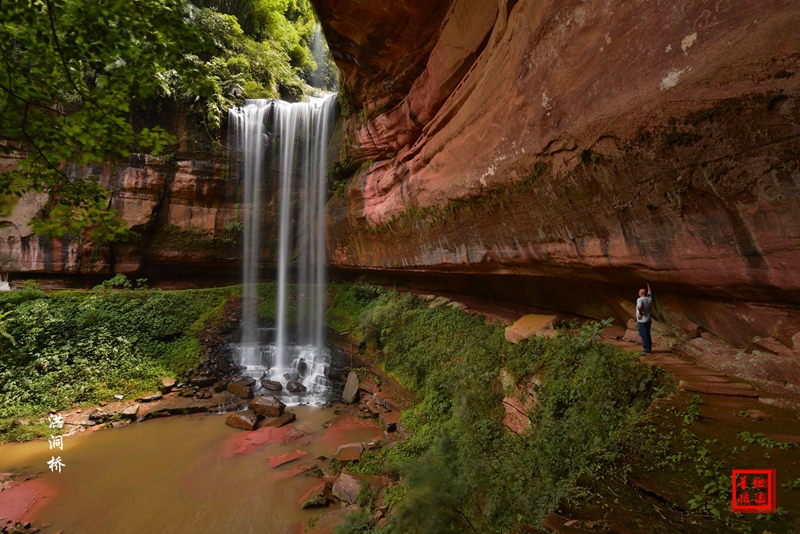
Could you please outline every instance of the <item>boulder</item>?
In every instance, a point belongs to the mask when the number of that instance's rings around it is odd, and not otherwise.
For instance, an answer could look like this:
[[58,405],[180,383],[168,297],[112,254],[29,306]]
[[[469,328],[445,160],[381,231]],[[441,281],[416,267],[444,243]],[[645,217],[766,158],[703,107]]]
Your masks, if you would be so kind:
[[281,427],[295,420],[296,416],[294,413],[288,412],[266,423],[262,426],[269,427]]
[[376,384],[374,378],[368,377],[363,380],[361,380],[359,384],[359,388],[367,393],[374,395],[380,391],[380,387]]
[[265,395],[254,398],[249,404],[249,409],[256,413],[257,415],[265,417],[280,417],[284,412],[285,404],[276,398]]
[[388,410],[395,411],[402,411],[402,408],[397,400],[393,396],[386,392],[380,392],[374,395],[374,400],[377,405],[382,407]]
[[628,329],[625,333],[623,339],[625,341],[636,344],[642,344],[641,338],[637,330]]
[[297,381],[301,378],[300,377],[299,373],[295,372],[289,372],[291,373],[286,373],[284,374],[284,378],[289,381]]
[[342,473],[333,485],[332,490],[333,495],[350,504],[354,504],[360,492],[360,480],[351,475],[346,473]]
[[207,399],[212,397],[213,395],[211,388],[203,388],[194,393],[194,397],[200,399]]
[[229,382],[227,386],[227,389],[236,396],[243,399],[253,398],[252,386],[255,384],[255,379],[246,377]]
[[345,462],[359,461],[364,450],[363,443],[350,443],[339,446],[333,458],[340,461]]
[[124,407],[124,409],[119,412],[124,417],[131,419],[135,419],[139,409],[139,404],[135,404]]
[[308,368],[308,365],[305,359],[301,358],[300,359],[297,364],[297,373],[301,376],[305,376],[307,372]]
[[265,389],[272,391],[281,391],[283,388],[282,384],[278,381],[266,380],[268,379],[260,379],[261,386]]
[[366,406],[368,411],[374,416],[384,413],[386,409],[381,407],[373,400],[366,402]]
[[209,387],[213,385],[218,380],[213,376],[199,375],[191,378],[190,381],[191,385],[202,388]]
[[773,338],[765,338],[758,336],[753,336],[753,343],[774,353],[784,356],[792,357],[796,355],[793,350]]
[[331,482],[324,482],[313,487],[300,498],[298,502],[301,508],[303,509],[320,506],[326,506],[328,503],[333,501],[333,496],[331,492]]
[[442,305],[447,303],[451,301],[445,297],[439,296],[434,299],[429,303],[428,307],[431,308],[435,308]]
[[307,389],[302,383],[295,381],[289,381],[286,386],[287,391],[294,393],[301,393],[306,391]]
[[342,397],[343,401],[348,404],[352,404],[356,400],[358,392],[359,385],[359,381],[357,373],[351,370],[347,379]]
[[151,402],[159,400],[163,398],[163,396],[161,393],[159,393],[154,394],[140,397],[135,400],[138,402]]
[[246,410],[244,411],[237,411],[228,416],[226,420],[226,424],[235,428],[246,430],[253,430],[257,421],[257,416],[252,410]]
[[552,336],[557,335],[557,331],[554,329],[553,322],[557,316],[547,315],[528,314],[522,317],[513,324],[505,329],[505,339],[510,342],[515,344],[534,335],[544,336],[545,335]]
[[96,422],[101,422],[108,418],[108,413],[101,408],[96,408],[98,409],[93,410],[89,416],[89,419]]
[[793,345],[793,349],[795,353],[800,354],[800,332],[794,334],[791,339]]
[[396,430],[396,427],[400,420],[402,415],[400,412],[393,411],[389,412],[383,412],[379,414],[379,418],[383,426],[387,431],[392,432]]
[[161,393],[166,394],[170,392],[176,386],[177,382],[175,379],[167,377],[162,377],[161,380],[162,387],[161,388]]

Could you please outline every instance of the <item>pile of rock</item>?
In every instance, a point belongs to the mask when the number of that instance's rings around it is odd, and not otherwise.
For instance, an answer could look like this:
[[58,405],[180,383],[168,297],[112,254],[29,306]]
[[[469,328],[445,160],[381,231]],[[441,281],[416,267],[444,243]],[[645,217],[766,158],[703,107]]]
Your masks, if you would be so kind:
[[[29,522],[24,522],[14,521],[0,516],[0,532],[11,534],[34,534],[40,532],[39,528],[35,527]],[[55,534],[60,534],[63,532],[58,530]]]
[[[259,420],[265,418],[271,418],[273,419],[263,426],[270,426],[279,427],[295,420],[295,413],[284,413],[286,405],[278,399],[268,395],[261,395],[251,400],[246,410],[233,413],[226,419],[226,424],[235,428],[246,430],[254,430]],[[249,391],[249,386],[242,386],[238,385],[233,387],[236,389],[241,388],[242,392],[246,387]]]
[[385,431],[384,437],[389,438],[391,433],[398,432],[401,438],[405,436],[400,422],[403,400],[397,398],[389,391],[384,391],[372,380],[359,381],[355,372],[351,372],[346,383],[343,398],[344,402],[350,404],[358,402],[361,416],[369,418],[378,418]]

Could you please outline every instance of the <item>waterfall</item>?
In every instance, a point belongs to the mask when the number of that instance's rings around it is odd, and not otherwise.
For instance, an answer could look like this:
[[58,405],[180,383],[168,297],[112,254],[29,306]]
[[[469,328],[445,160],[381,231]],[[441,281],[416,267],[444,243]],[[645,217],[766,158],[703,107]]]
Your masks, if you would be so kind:
[[[325,374],[331,353],[325,346],[325,228],[324,211],[327,189],[327,151],[336,100],[335,94],[305,103],[290,103],[274,100],[248,100],[244,107],[231,109],[229,116],[230,145],[240,159],[241,178],[244,186],[242,213],[244,226],[243,259],[242,342],[235,346],[239,364],[248,376],[286,383],[300,381],[307,390],[302,396],[295,392],[283,402],[323,402],[330,386]],[[262,253],[262,232],[264,193],[266,180],[274,180],[278,187],[277,256],[275,329],[259,328],[259,270]]]
[[321,25],[317,23],[311,45],[312,56],[317,64],[317,67],[312,76],[311,85],[319,88],[323,87],[324,81],[323,77],[324,68],[323,63],[324,63],[327,51],[325,50],[324,37],[321,29]]

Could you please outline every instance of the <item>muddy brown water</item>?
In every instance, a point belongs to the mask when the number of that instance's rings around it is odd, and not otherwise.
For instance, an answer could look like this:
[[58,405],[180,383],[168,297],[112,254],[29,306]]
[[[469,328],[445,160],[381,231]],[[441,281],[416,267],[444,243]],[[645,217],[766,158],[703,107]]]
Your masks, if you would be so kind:
[[[0,449],[0,471],[41,471],[37,484],[47,487],[24,518],[36,524],[52,524],[42,531],[49,534],[62,529],[65,534],[121,534],[146,532],[201,533],[229,532],[271,534],[301,532],[301,523],[320,513],[320,509],[300,510],[297,500],[320,480],[302,475],[288,478],[286,472],[321,455],[331,457],[339,444],[373,439],[383,432],[376,426],[349,425],[324,429],[322,424],[335,417],[333,410],[298,406],[290,409],[297,415],[296,428],[310,433],[309,437],[285,445],[268,444],[237,449],[247,432],[226,426],[224,415],[177,416],[133,424],[123,428],[93,432],[65,438],[63,451],[50,449],[47,440],[3,445]],[[310,451],[308,457],[277,468],[270,467],[266,458],[297,447]],[[65,465],[61,473],[48,471],[47,463],[53,455],[60,456]]]

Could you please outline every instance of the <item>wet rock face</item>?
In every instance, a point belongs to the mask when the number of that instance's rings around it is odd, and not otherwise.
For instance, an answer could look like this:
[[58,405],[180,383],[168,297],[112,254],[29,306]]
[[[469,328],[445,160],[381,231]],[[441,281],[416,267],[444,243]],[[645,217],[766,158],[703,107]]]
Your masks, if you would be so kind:
[[228,383],[227,388],[232,394],[242,399],[253,398],[253,390],[255,383],[255,379],[247,377],[239,378]]
[[[496,287],[515,282],[508,275],[526,280],[515,300],[600,317],[627,319],[620,301],[634,299],[639,282],[651,279],[664,320],[688,321],[742,348],[751,336],[774,337],[787,346],[800,327],[800,213],[795,207],[800,196],[800,103],[797,98],[800,88],[800,5],[776,1],[667,4],[638,4],[614,0],[598,3],[521,0],[516,2],[468,0],[451,5],[429,54],[419,57],[416,69],[425,64],[401,101],[387,109],[367,89],[358,96],[372,114],[352,114],[345,126],[348,156],[369,163],[350,180],[345,197],[329,203],[331,264],[345,270],[376,272],[497,276]],[[371,77],[370,89],[385,85],[385,79],[364,69],[357,78]],[[345,31],[337,16],[329,21],[323,9],[323,26]],[[389,25],[380,29],[388,42],[400,32]],[[380,60],[394,53],[387,47]]]
[[226,424],[235,428],[246,430],[253,430],[257,422],[257,415],[253,412],[249,410],[238,412],[234,412],[226,418]]
[[267,417],[279,417],[284,413],[285,405],[280,400],[270,396],[262,395],[253,399],[249,404],[249,409],[260,416]]

